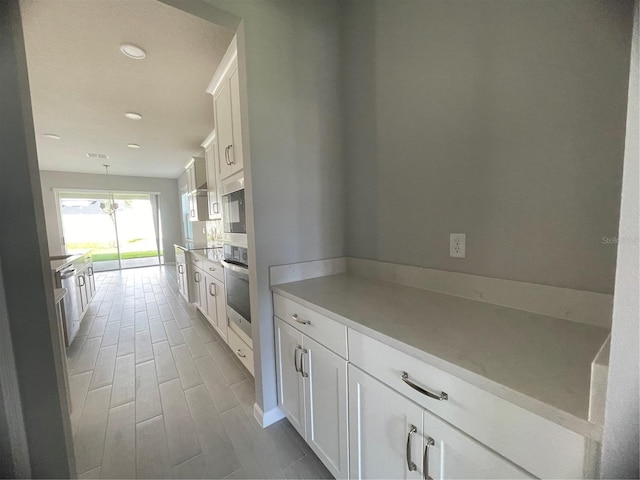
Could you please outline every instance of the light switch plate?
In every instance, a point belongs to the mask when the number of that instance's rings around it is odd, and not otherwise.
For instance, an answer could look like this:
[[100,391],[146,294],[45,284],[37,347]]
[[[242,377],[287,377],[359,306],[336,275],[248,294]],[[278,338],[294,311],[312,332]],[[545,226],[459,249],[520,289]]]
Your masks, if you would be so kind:
[[450,257],[455,258],[466,258],[466,234],[462,233],[450,233]]

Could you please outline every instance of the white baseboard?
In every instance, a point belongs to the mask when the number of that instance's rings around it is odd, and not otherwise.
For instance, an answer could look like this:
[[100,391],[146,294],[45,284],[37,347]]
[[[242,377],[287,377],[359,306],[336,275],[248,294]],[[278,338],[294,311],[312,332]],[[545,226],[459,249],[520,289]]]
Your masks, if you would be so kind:
[[277,407],[276,407],[264,413],[257,403],[254,403],[254,417],[263,429],[275,423],[285,417],[282,411]]

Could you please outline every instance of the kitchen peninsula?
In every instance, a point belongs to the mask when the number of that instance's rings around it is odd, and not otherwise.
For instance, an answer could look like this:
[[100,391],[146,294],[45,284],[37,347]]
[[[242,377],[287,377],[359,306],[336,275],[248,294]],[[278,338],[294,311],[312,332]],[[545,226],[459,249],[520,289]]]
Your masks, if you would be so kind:
[[61,316],[65,342],[67,347],[72,343],[80,327],[82,321],[96,292],[95,275],[91,250],[80,253],[62,255],[50,257],[53,284],[56,289],[66,288],[67,293],[62,300],[61,311]]

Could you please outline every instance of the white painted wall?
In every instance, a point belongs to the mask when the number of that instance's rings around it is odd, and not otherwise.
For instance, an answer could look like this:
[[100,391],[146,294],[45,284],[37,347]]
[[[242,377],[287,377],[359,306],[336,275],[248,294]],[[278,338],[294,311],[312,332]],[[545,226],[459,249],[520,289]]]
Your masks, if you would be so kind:
[[[174,263],[175,259],[173,244],[181,242],[180,210],[178,200],[178,180],[172,179],[110,175],[111,190],[121,191],[160,192],[160,207],[162,222],[162,235],[165,263]],[[61,240],[62,234],[58,223],[57,208],[53,188],[85,189],[108,190],[106,175],[100,175],[51,171],[41,171],[40,174],[45,211],[45,217],[50,255],[62,254]]]
[[[492,0],[375,0],[345,2],[344,80],[345,155],[347,186],[347,252],[350,256],[605,293],[613,292],[616,246],[602,241],[617,235],[624,144],[632,2],[602,0],[514,1]],[[467,259],[449,258],[449,233],[467,233]]]
[[638,3],[636,1],[629,87],[629,102],[627,115],[626,138],[616,276],[608,383],[605,410],[605,417],[601,469],[601,478],[640,478],[639,411],[640,406],[639,389],[639,357],[640,315],[639,296],[640,290],[639,273],[640,251],[639,247],[640,233],[639,185],[640,181],[640,149],[639,134],[640,130],[639,111],[640,97],[639,76],[640,36]]

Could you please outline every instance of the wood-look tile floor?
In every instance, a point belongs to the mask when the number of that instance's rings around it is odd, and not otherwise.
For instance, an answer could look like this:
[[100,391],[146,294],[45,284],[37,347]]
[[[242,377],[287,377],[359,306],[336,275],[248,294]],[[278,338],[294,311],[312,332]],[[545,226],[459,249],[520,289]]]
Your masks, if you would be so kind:
[[332,478],[330,474],[286,419],[263,430],[253,418],[254,380],[198,311],[178,294],[172,267],[152,267],[96,274],[97,292],[78,334],[66,353],[72,404],[71,422],[73,431],[77,469],[80,478]]

